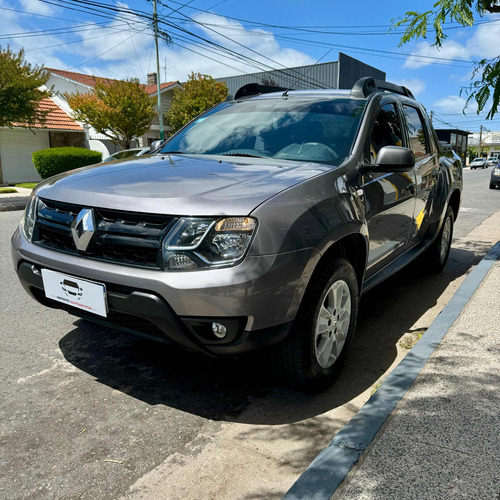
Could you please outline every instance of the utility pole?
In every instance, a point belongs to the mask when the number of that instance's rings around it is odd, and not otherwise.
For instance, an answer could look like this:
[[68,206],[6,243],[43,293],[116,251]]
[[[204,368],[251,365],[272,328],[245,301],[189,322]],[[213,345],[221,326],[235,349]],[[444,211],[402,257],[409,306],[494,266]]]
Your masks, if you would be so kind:
[[479,140],[480,146],[480,155],[478,156],[482,157],[483,148],[482,139],[483,126],[481,124],[480,129],[480,136]]
[[431,109],[430,116],[431,126],[433,123],[433,115],[434,113]]
[[157,102],[159,117],[160,139],[164,141],[164,136],[163,117],[161,109],[160,79],[160,65],[159,60],[158,37],[158,22],[156,1],[157,0],[153,0],[153,21],[155,44],[156,51],[157,81]]

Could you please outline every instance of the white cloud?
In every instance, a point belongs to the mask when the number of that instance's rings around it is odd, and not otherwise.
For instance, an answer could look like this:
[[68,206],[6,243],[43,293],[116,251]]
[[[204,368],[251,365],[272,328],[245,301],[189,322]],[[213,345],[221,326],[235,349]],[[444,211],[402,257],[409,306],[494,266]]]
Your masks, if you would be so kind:
[[[426,56],[437,57],[447,59],[459,59],[467,61],[496,57],[500,46],[500,23],[479,24],[476,28],[469,28],[469,32],[473,34],[470,37],[465,43],[461,43],[451,40],[445,41],[440,49],[434,47],[429,43],[425,41],[418,43],[415,50],[411,52],[413,56]],[[453,61],[425,59],[410,57],[405,62],[404,67],[415,69],[434,63],[447,64]],[[500,20],[499,16],[487,16],[484,20]]]
[[30,12],[38,14],[48,15],[54,12],[54,8],[51,5],[38,0],[19,0],[23,8],[26,12]]
[[423,80],[416,78],[412,78],[414,79],[400,79],[397,83],[407,88],[415,95],[417,95],[423,93],[426,89],[426,84]]
[[95,29],[80,32],[83,43],[79,44],[78,51],[87,60],[97,56],[100,61],[117,61],[128,60],[133,61],[137,59],[135,53],[139,56],[146,51],[153,37],[142,31],[138,33],[138,30],[144,30],[144,26],[138,23],[129,26],[122,21],[114,20],[104,29],[94,24]]
[[[314,59],[303,53],[293,49],[281,47],[271,32],[260,29],[245,29],[241,23],[210,13],[203,13],[195,17],[196,21],[205,25],[201,27],[204,37],[237,53],[246,58],[252,58],[256,64],[244,59],[237,61],[231,56],[227,58],[216,54],[206,53],[220,63],[203,61],[203,65],[209,69],[211,74],[218,77],[263,71],[270,67],[278,69],[285,67],[292,67],[315,63]],[[196,71],[196,66],[190,68]]]
[[[456,95],[452,95],[441,99],[437,101],[432,106],[442,113],[453,114],[459,114],[463,112],[466,103],[466,99]],[[477,109],[477,105],[472,101],[467,108],[467,113],[470,115],[476,113]]]
[[[53,35],[41,37],[27,37],[9,40],[11,47],[16,50],[24,46],[27,58],[33,63],[111,78],[128,78],[135,77],[145,82],[147,73],[156,71],[156,63],[153,38],[150,26],[143,22],[138,22],[130,26],[116,18],[105,25],[88,22],[88,29],[65,35]],[[192,71],[219,77],[263,71],[267,68],[285,68],[315,63],[314,59],[302,52],[281,46],[271,32],[260,29],[245,29],[241,24],[213,14],[203,13],[195,19],[207,25],[186,24],[187,29],[235,52],[224,57],[223,53],[215,48],[208,50],[196,42],[192,44],[176,37],[176,32],[172,29],[174,44],[170,46],[160,43],[161,80],[165,80],[164,71],[165,60],[167,65],[167,80],[185,81]],[[19,15],[5,11],[3,15],[6,22],[0,23],[0,34],[27,31],[48,27],[40,24],[33,28],[31,17]],[[42,13],[44,3],[37,0],[19,0],[27,10]],[[8,4],[10,0],[0,0],[0,6]],[[127,4],[120,2],[120,6],[127,8]],[[248,57],[257,62],[252,63]]]
[[[64,67],[65,65],[60,58],[56,56],[54,47],[40,50],[41,41],[39,37],[32,37],[29,36],[21,38],[14,38],[1,45],[5,48],[8,44],[13,51],[17,52],[23,47],[25,51],[25,58],[31,63],[40,65],[43,64],[48,67]],[[5,35],[11,33],[17,33],[30,31],[27,27],[22,25],[21,21],[25,16],[20,16],[12,11],[4,10],[2,13],[2,23],[0,23],[0,35]],[[57,46],[64,42],[62,39],[54,35],[43,37],[43,46]],[[0,0],[0,6],[12,7],[10,3],[6,3]]]
[[[456,42],[452,41],[445,42],[440,50],[435,47],[432,47],[430,43],[424,41],[419,43],[416,50],[412,51],[412,56],[422,56],[446,59],[462,59],[466,62],[469,58],[469,54],[466,48],[462,45]],[[446,64],[451,61],[424,59],[417,57],[408,57],[403,67],[415,69],[434,63],[433,62]]]
[[[313,59],[304,53],[288,48],[282,48],[271,33],[260,29],[247,30],[240,24],[212,14],[203,14],[196,17],[197,21],[208,26],[190,26],[190,30],[245,57],[256,60],[256,68],[243,58],[239,60],[237,55],[229,55],[225,57],[218,51],[206,50],[198,45],[192,45],[183,40],[177,39],[173,33],[174,44],[168,48],[165,44],[160,45],[161,80],[164,81],[164,66],[166,60],[168,81],[185,81],[192,71],[219,77],[263,71],[268,67],[277,68],[299,66],[314,63]],[[153,38],[150,31],[134,35],[133,39],[126,40],[134,32],[125,27],[117,20],[107,25],[117,31],[113,33],[107,32],[104,36],[95,38],[99,31],[81,32],[82,42],[77,51],[86,61],[101,54],[99,58],[74,70],[114,78],[138,77],[145,82],[145,74],[156,71],[155,55],[153,51]]]

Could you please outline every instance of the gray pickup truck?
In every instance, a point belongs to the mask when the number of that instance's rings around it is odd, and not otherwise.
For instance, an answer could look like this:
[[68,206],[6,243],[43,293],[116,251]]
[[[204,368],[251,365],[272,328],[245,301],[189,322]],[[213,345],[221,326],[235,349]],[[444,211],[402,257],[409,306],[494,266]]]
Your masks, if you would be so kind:
[[26,291],[41,303],[93,321],[214,356],[237,355],[264,347],[271,349],[275,366],[293,383],[312,389],[327,387],[345,361],[354,334],[360,295],[422,254],[422,270],[439,271],[446,263],[461,199],[462,167],[457,155],[444,151],[424,110],[407,88],[363,77],[351,90],[292,91],[253,84],[241,88],[236,95],[196,118],[149,156],[82,168],[47,179],[34,189],[21,224],[12,239],[13,264]]

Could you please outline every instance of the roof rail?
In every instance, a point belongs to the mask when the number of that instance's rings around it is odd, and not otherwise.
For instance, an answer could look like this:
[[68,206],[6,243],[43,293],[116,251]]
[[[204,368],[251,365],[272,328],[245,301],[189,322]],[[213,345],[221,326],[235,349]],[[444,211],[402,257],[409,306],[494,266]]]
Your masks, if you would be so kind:
[[406,96],[414,99],[414,97],[410,90],[403,86],[396,85],[392,83],[375,79],[371,77],[363,77],[356,82],[353,87],[350,94],[353,97],[367,97],[378,90],[384,90]]
[[274,92],[285,92],[286,88],[265,85],[261,85],[257,83],[251,83],[243,86],[237,91],[234,97],[234,100],[255,95]]

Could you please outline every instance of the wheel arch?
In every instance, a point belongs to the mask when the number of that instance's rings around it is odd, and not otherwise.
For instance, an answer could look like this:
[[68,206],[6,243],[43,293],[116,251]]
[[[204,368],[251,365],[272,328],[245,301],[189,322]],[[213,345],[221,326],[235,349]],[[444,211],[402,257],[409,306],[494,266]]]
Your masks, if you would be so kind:
[[344,258],[349,261],[353,267],[357,277],[359,289],[361,290],[366,266],[367,252],[367,242],[365,237],[359,233],[350,233],[340,238],[331,244],[323,253],[314,270],[310,280],[311,283],[319,272],[320,273],[327,263],[336,258]]

